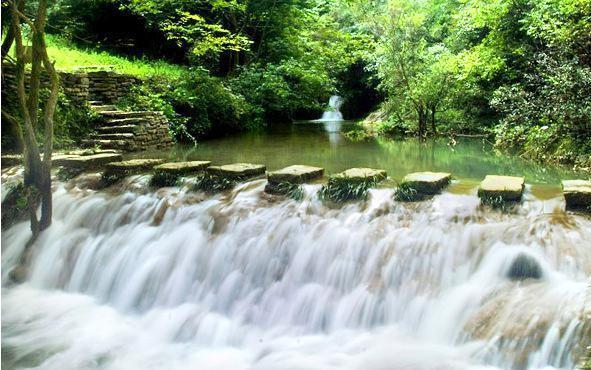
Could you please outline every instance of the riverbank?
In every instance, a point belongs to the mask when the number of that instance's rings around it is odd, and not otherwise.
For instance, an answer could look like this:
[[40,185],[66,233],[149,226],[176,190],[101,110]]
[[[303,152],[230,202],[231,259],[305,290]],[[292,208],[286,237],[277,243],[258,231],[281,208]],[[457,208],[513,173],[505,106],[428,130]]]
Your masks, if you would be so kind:
[[[499,123],[481,132],[470,131],[463,133],[459,131],[441,129],[433,136],[447,139],[450,146],[454,147],[460,138],[480,138],[489,142],[492,147],[509,155],[519,156],[525,160],[533,161],[539,164],[564,166],[576,171],[591,173],[591,142],[578,143],[570,137],[553,132],[547,125],[540,130],[532,128],[531,132],[526,131],[520,132],[521,138],[515,133],[506,133],[507,127]],[[404,128],[390,122],[392,117],[383,110],[376,110],[359,123],[362,130],[350,132],[349,137],[353,140],[371,140],[380,137],[399,140],[403,138],[414,137],[414,133],[409,132]]]

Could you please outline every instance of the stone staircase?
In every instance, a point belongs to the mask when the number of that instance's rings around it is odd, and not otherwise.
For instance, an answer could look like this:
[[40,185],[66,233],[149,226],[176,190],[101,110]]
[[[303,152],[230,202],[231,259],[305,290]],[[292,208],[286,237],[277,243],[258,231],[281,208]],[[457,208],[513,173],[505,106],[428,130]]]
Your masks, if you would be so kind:
[[118,110],[116,106],[98,101],[90,101],[90,106],[103,118],[101,123],[96,129],[96,133],[90,138],[83,141],[83,146],[94,147],[99,147],[105,149],[113,149],[125,151],[135,151],[153,148],[160,148],[170,146],[173,142],[168,131],[168,123],[166,118],[161,112],[151,111],[126,111]]

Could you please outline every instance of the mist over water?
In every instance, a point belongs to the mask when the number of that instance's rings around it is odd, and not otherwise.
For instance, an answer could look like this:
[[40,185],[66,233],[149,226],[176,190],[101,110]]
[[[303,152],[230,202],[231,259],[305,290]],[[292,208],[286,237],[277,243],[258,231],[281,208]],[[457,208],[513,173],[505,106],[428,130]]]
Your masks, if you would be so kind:
[[[389,369],[572,369],[591,334],[589,319],[591,312],[591,221],[588,217],[563,213],[563,199],[540,200],[528,192],[523,203],[508,214],[480,208],[476,195],[444,193],[422,203],[403,203],[392,201],[393,189],[373,189],[368,200],[337,207],[324,205],[316,196],[319,185],[307,185],[305,199],[299,202],[265,194],[263,179],[242,184],[229,193],[213,196],[188,192],[185,187],[147,190],[148,176],[133,176],[118,188],[97,192],[86,189],[90,174],[55,187],[54,224],[37,242],[27,282],[17,286],[6,285],[8,273],[18,260],[28,236],[28,225],[23,222],[2,233],[2,357],[5,368],[74,369]],[[531,266],[537,267],[536,279],[519,280]],[[515,275],[515,261],[525,260],[521,267],[524,273]]]

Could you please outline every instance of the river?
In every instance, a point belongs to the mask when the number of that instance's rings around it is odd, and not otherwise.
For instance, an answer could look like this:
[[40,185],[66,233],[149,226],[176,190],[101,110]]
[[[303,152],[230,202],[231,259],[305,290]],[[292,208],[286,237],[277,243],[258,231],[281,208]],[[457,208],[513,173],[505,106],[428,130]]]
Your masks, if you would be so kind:
[[[309,126],[220,139],[189,148],[141,155],[211,160],[217,163],[244,161],[265,163],[271,169],[295,163],[321,165],[332,173],[355,165],[386,169],[394,181],[414,170],[448,170],[461,180],[440,195],[420,203],[395,202],[391,186],[371,190],[368,200],[338,206],[323,204],[316,196],[320,184],[305,185],[305,199],[298,201],[264,194],[264,179],[247,182],[226,193],[213,196],[191,192],[187,186],[154,190],[148,188],[149,175],[135,176],[107,191],[88,190],[84,184],[97,176],[86,174],[67,183],[56,183],[54,193],[54,224],[36,243],[27,281],[19,285],[8,284],[7,275],[18,259],[27,240],[28,224],[22,223],[2,232],[2,365],[8,369],[153,369],[288,370],[311,369],[392,370],[573,369],[591,335],[591,218],[581,214],[564,213],[564,200],[553,191],[533,192],[534,186],[555,188],[560,178],[577,176],[563,169],[538,166],[491,152],[487,144],[477,140],[461,142],[453,148],[445,142],[353,142]],[[473,182],[489,173],[524,174],[528,185],[522,203],[507,213],[480,207]],[[536,278],[523,280],[511,275],[516,261],[525,259],[537,270]],[[14,172],[3,171],[3,183],[9,182]]]

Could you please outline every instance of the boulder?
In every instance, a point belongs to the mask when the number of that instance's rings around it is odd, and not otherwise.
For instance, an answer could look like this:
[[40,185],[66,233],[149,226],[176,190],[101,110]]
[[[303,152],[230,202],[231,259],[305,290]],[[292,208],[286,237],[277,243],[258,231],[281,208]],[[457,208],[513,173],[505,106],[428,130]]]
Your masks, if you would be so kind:
[[263,165],[258,164],[242,163],[236,163],[232,164],[218,166],[211,166],[207,168],[207,172],[211,174],[227,178],[234,179],[244,179],[253,177],[261,175],[265,173],[266,167]]
[[567,209],[583,209],[591,207],[591,180],[563,180],[562,183],[563,192],[565,199]]
[[480,198],[489,199],[499,199],[505,202],[510,201],[520,201],[523,193],[525,181],[523,177],[500,176],[492,175],[487,175],[483,181],[482,181],[478,190],[478,194]]
[[411,189],[417,193],[427,195],[437,194],[446,186],[450,183],[451,177],[451,173],[435,172],[417,172],[406,175],[401,182],[401,186]]
[[269,182],[274,184],[285,183],[300,184],[323,176],[324,172],[323,168],[301,165],[291,165],[293,166],[286,167],[277,171],[269,172],[267,176]]
[[507,273],[507,277],[512,280],[541,279],[543,274],[542,269],[537,261],[532,257],[525,254],[519,254],[515,260],[511,264]]
[[209,161],[188,161],[186,162],[171,162],[158,165],[154,167],[154,172],[165,173],[171,175],[180,176],[202,171],[209,166],[210,166],[211,162]]

